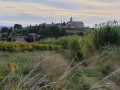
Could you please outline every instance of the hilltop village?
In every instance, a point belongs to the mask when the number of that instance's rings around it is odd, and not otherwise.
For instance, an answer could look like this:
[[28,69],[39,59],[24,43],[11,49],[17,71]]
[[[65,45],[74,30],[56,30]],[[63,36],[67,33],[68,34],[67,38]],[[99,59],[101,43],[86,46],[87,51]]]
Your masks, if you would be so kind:
[[83,22],[81,21],[73,21],[73,18],[71,16],[70,21],[66,22],[68,23],[63,22],[59,23],[53,23],[52,21],[52,24],[50,24],[42,23],[46,26],[58,26],[60,28],[68,29],[72,29],[83,30],[85,27]]
[[[21,24],[15,24],[14,27],[9,28],[5,27],[4,26],[1,30],[0,37],[1,41],[5,41],[7,38],[7,41],[25,42],[30,42],[39,41],[40,39],[49,38],[58,38],[62,36],[64,36],[76,34],[75,32],[74,34],[74,31],[78,33],[77,34],[82,36],[85,35],[81,32],[88,30],[92,30],[94,28],[85,27],[84,23],[81,21],[74,21],[72,17],[71,17],[69,21],[66,23],[67,22],[55,23],[52,22],[51,24],[43,23],[38,25],[36,24],[35,26],[31,26],[31,25],[24,28],[23,28]],[[72,30],[72,32],[69,31]]]

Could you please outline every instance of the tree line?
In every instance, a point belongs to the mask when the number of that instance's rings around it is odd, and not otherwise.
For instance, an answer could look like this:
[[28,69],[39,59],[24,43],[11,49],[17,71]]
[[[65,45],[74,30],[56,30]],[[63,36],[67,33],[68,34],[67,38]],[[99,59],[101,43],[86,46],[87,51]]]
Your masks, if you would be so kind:
[[[23,28],[22,25],[18,24],[15,24],[14,27],[9,28],[5,27],[4,26],[1,30],[2,36],[1,40],[3,41],[7,39],[7,41],[12,41],[15,37],[24,36],[26,37],[24,39],[29,42],[32,42],[33,40],[33,38],[37,39],[35,40],[37,41],[41,39],[52,37],[53,38],[59,38],[59,37],[67,35],[67,32],[63,29],[61,29],[56,26],[45,26],[44,24],[40,25],[30,26],[32,25],[25,27],[27,28]],[[36,33],[36,36],[34,37],[32,35],[29,34],[31,33]]]

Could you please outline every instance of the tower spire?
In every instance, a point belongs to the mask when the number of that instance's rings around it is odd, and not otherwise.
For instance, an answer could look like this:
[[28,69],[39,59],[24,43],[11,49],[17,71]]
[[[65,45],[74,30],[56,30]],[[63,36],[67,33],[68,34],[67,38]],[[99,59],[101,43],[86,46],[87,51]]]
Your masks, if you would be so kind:
[[72,16],[70,19],[70,22],[74,21],[73,20]]

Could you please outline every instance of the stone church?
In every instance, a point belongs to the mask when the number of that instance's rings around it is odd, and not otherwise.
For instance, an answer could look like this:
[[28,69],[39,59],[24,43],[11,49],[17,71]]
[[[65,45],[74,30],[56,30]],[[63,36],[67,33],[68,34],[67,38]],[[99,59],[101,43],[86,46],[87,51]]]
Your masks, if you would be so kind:
[[58,26],[59,28],[70,29],[75,29],[82,30],[86,27],[84,27],[84,23],[81,21],[73,21],[73,20],[72,16],[70,19],[71,20],[66,23],[64,22],[63,24],[62,22],[60,23],[54,24],[56,23],[48,24],[44,23],[45,26]]
[[84,23],[81,21],[73,21],[73,20],[72,16],[70,19],[71,20],[66,23],[62,24],[63,23],[59,23],[56,25],[60,28],[64,28],[77,29],[83,29],[84,27]]
[[84,28],[84,23],[81,21],[73,21],[73,18],[71,17],[69,22],[68,23],[69,27],[72,29],[77,29]]

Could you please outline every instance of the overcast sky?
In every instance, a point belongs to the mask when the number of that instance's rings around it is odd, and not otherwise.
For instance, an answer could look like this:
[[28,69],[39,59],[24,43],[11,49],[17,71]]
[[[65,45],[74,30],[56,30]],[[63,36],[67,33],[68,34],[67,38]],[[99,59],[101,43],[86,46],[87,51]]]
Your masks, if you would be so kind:
[[33,25],[46,22],[46,23],[57,22],[65,21],[66,22],[70,20],[68,19],[72,16],[74,21],[82,21],[86,24],[84,25],[94,25],[95,23],[99,23],[104,21],[113,20],[119,20],[120,18],[120,0],[0,0],[0,25],[12,26],[16,23],[22,24],[23,26],[31,24]]

